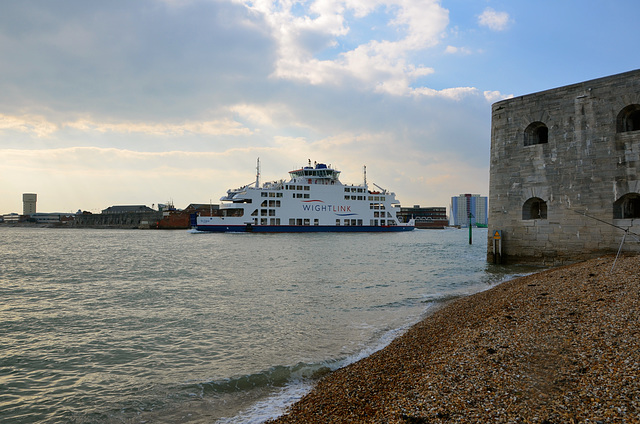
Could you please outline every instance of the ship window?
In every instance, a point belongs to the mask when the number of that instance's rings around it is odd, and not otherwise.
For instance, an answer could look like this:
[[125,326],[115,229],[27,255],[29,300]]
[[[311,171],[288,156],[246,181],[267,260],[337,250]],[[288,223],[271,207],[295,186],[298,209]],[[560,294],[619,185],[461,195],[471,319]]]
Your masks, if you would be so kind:
[[621,197],[614,203],[613,208],[613,219],[629,219],[640,218],[640,194],[636,193],[628,193]]
[[302,186],[296,186],[297,191],[298,190],[302,190]]
[[345,187],[344,190],[344,192],[348,192],[351,190],[347,187]]
[[348,195],[346,195],[344,196],[345,200],[349,200],[350,196]]
[[532,145],[548,143],[548,128],[544,123],[540,122],[533,122],[525,129],[524,134],[524,146],[528,146]]
[[297,220],[296,218],[296,225],[300,225],[301,227],[302,223],[302,219],[298,218]]
[[318,226],[319,224],[319,219],[315,218],[314,221],[314,226]]
[[295,220],[294,218],[290,218],[289,221],[289,225],[295,225]]
[[616,128],[618,133],[625,132],[635,131],[640,130],[640,105],[636,104],[632,104],[627,106],[621,110],[617,117],[616,122]]
[[269,195],[269,197],[275,197],[276,192],[275,194],[275,192],[271,192],[267,195]]
[[359,226],[363,226],[363,221],[362,219],[358,219],[357,221],[357,225]]
[[278,192],[276,197],[281,198],[283,197],[283,193],[282,192]]
[[276,216],[276,211],[273,209],[269,209],[269,216]]
[[340,226],[340,219],[336,219],[336,225],[335,223],[336,226]]
[[349,226],[350,222],[350,220],[348,219],[344,219],[344,224],[345,226]]
[[265,200],[261,203],[261,207],[267,207],[268,203],[267,204],[267,200]]
[[304,224],[305,226],[309,226],[310,224],[310,219],[306,218],[304,220]]
[[267,210],[265,209],[261,209],[260,214],[262,216],[267,216]]
[[304,198],[309,199],[310,197],[311,196],[307,193],[305,193],[304,196]]
[[258,215],[258,211],[257,209],[255,210],[251,213],[251,216],[256,216]]
[[269,195],[265,192],[261,192],[261,197],[266,197]]
[[357,221],[356,219],[352,219],[351,222],[351,226],[355,226],[357,225]]
[[310,190],[310,186],[304,186],[304,190],[309,191]]
[[260,223],[262,225],[267,225],[267,218],[261,218]]
[[524,220],[547,219],[547,207],[546,202],[539,198],[535,197],[527,200],[524,204],[522,210],[522,219]]

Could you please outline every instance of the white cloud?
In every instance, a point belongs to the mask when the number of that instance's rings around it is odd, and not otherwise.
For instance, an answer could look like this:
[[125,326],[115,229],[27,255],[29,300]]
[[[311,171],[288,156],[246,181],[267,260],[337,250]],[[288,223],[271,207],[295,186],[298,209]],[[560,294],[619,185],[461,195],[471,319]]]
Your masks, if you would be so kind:
[[116,133],[136,133],[160,136],[172,136],[188,134],[207,135],[229,135],[234,136],[251,135],[252,131],[238,122],[228,118],[205,121],[188,121],[176,124],[145,122],[100,122],[88,118],[58,123],[52,122],[45,117],[29,115],[17,116],[0,114],[0,130],[10,130],[33,135],[37,137],[49,137],[64,128],[70,128],[83,131],[88,133],[92,132],[105,133],[109,132]]
[[0,114],[0,131],[5,130],[12,130],[24,133],[34,134],[37,137],[45,137],[52,134],[58,130],[58,126],[50,122],[45,118],[41,116],[28,115],[16,116]]
[[514,96],[513,94],[509,94],[507,95],[503,94],[498,91],[484,91],[483,95],[488,102],[493,103],[501,100],[513,98]]
[[253,132],[241,124],[235,121],[228,119],[221,119],[210,121],[190,121],[177,124],[170,124],[147,122],[120,122],[112,123],[96,122],[88,120],[80,120],[62,124],[66,127],[88,131],[96,131],[102,133],[110,132],[123,133],[140,133],[149,135],[166,136],[172,136],[189,134],[206,135],[230,135],[234,136],[245,135],[249,135]]
[[504,12],[498,12],[488,7],[478,18],[479,25],[485,26],[494,31],[501,31],[505,30],[510,22],[510,17],[508,13]]
[[458,101],[466,96],[471,95],[478,95],[478,90],[473,87],[461,87],[438,90],[433,89],[424,87],[420,87],[413,90],[415,95],[422,95],[430,97],[440,97]]
[[[300,16],[294,7],[300,4],[259,1],[245,3],[251,10],[263,14],[270,26],[274,37],[278,42],[278,55],[273,76],[277,78],[305,81],[311,84],[340,84],[350,81],[359,81],[365,87],[395,95],[405,95],[410,93],[410,83],[418,77],[434,73],[432,68],[407,62],[408,54],[434,47],[440,43],[448,23],[448,11],[436,0],[381,0],[368,2],[347,0],[319,0],[312,3],[304,14]],[[349,33],[349,23],[346,18],[348,12],[353,13],[354,19],[363,18],[374,11],[382,10],[389,15],[388,25],[397,35],[398,40],[374,39],[337,54],[333,58],[321,60],[316,57],[317,53],[336,45]],[[316,43],[304,43],[311,38],[316,39]]]
[[448,45],[445,49],[445,53],[448,54],[458,54],[467,55],[472,53],[471,50],[465,47],[459,47]]

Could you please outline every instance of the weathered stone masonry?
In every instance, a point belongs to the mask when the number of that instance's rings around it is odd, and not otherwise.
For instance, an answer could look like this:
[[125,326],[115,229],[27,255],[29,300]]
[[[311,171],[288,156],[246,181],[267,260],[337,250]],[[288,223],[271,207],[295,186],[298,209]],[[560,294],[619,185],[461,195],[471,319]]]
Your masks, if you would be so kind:
[[[548,265],[572,262],[617,251],[626,232],[612,225],[640,234],[640,69],[625,73],[497,102],[492,107],[492,114],[488,259],[493,260],[493,236],[496,230],[502,230],[502,262],[534,262]],[[623,246],[624,251],[640,251],[640,244],[630,232]]]

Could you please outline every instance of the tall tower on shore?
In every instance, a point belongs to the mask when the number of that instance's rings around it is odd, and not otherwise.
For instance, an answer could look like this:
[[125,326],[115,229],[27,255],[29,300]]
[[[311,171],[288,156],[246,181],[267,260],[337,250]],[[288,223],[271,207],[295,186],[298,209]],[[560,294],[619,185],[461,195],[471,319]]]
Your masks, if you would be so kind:
[[36,213],[37,194],[33,193],[24,193],[23,196],[23,215],[32,215]]

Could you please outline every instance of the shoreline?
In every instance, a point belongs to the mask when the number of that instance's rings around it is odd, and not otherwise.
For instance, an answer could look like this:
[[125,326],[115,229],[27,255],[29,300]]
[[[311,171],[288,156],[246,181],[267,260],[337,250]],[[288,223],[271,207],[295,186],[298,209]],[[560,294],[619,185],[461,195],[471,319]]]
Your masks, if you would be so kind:
[[319,381],[311,392],[290,407],[285,415],[269,421],[274,424],[359,422],[382,423],[513,422],[555,423],[568,422],[640,422],[640,319],[637,314],[640,307],[640,255],[618,257],[612,273],[613,255],[546,270],[507,281],[485,291],[454,300],[436,310],[381,350],[355,363],[335,371]]

